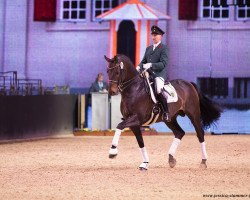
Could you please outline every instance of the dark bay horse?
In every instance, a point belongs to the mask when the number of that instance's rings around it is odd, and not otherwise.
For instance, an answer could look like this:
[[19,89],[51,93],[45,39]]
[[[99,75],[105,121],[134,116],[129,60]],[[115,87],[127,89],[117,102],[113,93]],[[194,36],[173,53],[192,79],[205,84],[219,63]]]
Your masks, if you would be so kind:
[[[143,161],[139,167],[139,169],[144,170],[148,169],[149,158],[145,147],[140,127],[150,119],[154,105],[154,103],[146,89],[145,84],[145,79],[137,71],[129,58],[123,55],[118,55],[111,59],[104,56],[108,64],[107,70],[109,81],[109,95],[116,95],[120,92],[122,97],[120,107],[123,117],[123,121],[119,123],[112,141],[112,146],[109,151],[109,157],[112,158],[116,156],[118,152],[118,144],[119,138],[123,129],[129,127],[133,132],[137,140],[142,155]],[[164,121],[169,128],[173,131],[175,137],[169,150],[169,163],[170,167],[174,167],[176,164],[176,159],[173,157],[181,140],[185,133],[178,123],[176,119],[178,115],[184,116],[187,115],[191,121],[196,131],[197,136],[201,146],[202,160],[200,165],[203,169],[207,167],[206,163],[207,157],[204,136],[204,128],[208,127],[217,120],[218,120],[222,111],[219,106],[201,93],[198,89],[195,83],[191,83],[180,79],[170,81],[176,90],[178,95],[178,102],[168,104],[171,121],[169,122]],[[160,110],[160,116],[157,121],[158,122],[162,121],[162,114]]]

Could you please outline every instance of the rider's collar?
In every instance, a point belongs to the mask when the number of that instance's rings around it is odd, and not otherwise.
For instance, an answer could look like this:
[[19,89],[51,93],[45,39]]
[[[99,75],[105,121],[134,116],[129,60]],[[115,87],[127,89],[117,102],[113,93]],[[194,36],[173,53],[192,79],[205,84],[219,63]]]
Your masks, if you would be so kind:
[[161,42],[160,40],[157,44],[153,44],[153,49],[155,49]]

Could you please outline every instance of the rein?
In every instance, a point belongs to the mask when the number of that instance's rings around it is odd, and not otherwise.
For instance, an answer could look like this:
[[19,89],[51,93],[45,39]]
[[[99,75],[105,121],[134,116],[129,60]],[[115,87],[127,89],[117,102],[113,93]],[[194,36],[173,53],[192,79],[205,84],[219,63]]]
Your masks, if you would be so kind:
[[119,84],[118,87],[118,88],[120,91],[121,92],[125,89],[130,85],[131,85],[132,81],[136,78],[137,78],[138,75],[135,75],[135,76],[127,81],[124,82]]
[[[110,80],[109,78],[109,82],[112,82],[117,84],[118,86],[118,90],[121,92],[129,86],[133,81],[133,80],[137,78],[138,74],[137,73],[134,77],[124,82],[120,81],[122,80],[114,81],[116,80]],[[113,67],[108,67],[108,69],[113,69],[119,67],[117,66],[121,66],[119,65],[121,64],[117,65]],[[121,80],[122,74],[121,72],[120,78]]]

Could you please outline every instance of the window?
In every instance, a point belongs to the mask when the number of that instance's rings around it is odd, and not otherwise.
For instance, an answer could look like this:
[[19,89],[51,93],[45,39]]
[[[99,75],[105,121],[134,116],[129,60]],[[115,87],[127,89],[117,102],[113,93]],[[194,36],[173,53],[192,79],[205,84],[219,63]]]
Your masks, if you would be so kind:
[[249,21],[250,17],[250,0],[235,0],[236,12],[236,19],[239,20],[244,20],[248,19]]
[[227,4],[227,0],[202,0],[201,5],[201,18],[206,19],[221,20],[225,20],[229,19],[229,5]]
[[92,20],[95,21],[97,20],[96,17],[101,14],[112,9],[122,3],[126,1],[124,0],[92,0]]
[[85,21],[86,19],[86,0],[62,0],[61,3],[61,20],[66,21]]
[[234,98],[250,98],[250,78],[235,78],[234,81]]
[[197,78],[197,81],[201,91],[205,94],[211,97],[224,98],[226,98],[228,95],[228,78],[216,78],[204,77],[200,77],[202,78]]

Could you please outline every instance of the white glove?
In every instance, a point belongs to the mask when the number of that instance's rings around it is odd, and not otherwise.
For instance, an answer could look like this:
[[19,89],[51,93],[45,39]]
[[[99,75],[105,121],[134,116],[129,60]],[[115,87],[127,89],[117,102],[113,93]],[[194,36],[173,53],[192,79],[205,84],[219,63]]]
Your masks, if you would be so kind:
[[139,73],[140,70],[140,66],[137,66],[136,69]]
[[152,65],[152,63],[145,63],[147,64],[143,64],[143,68],[145,69],[149,69]]

